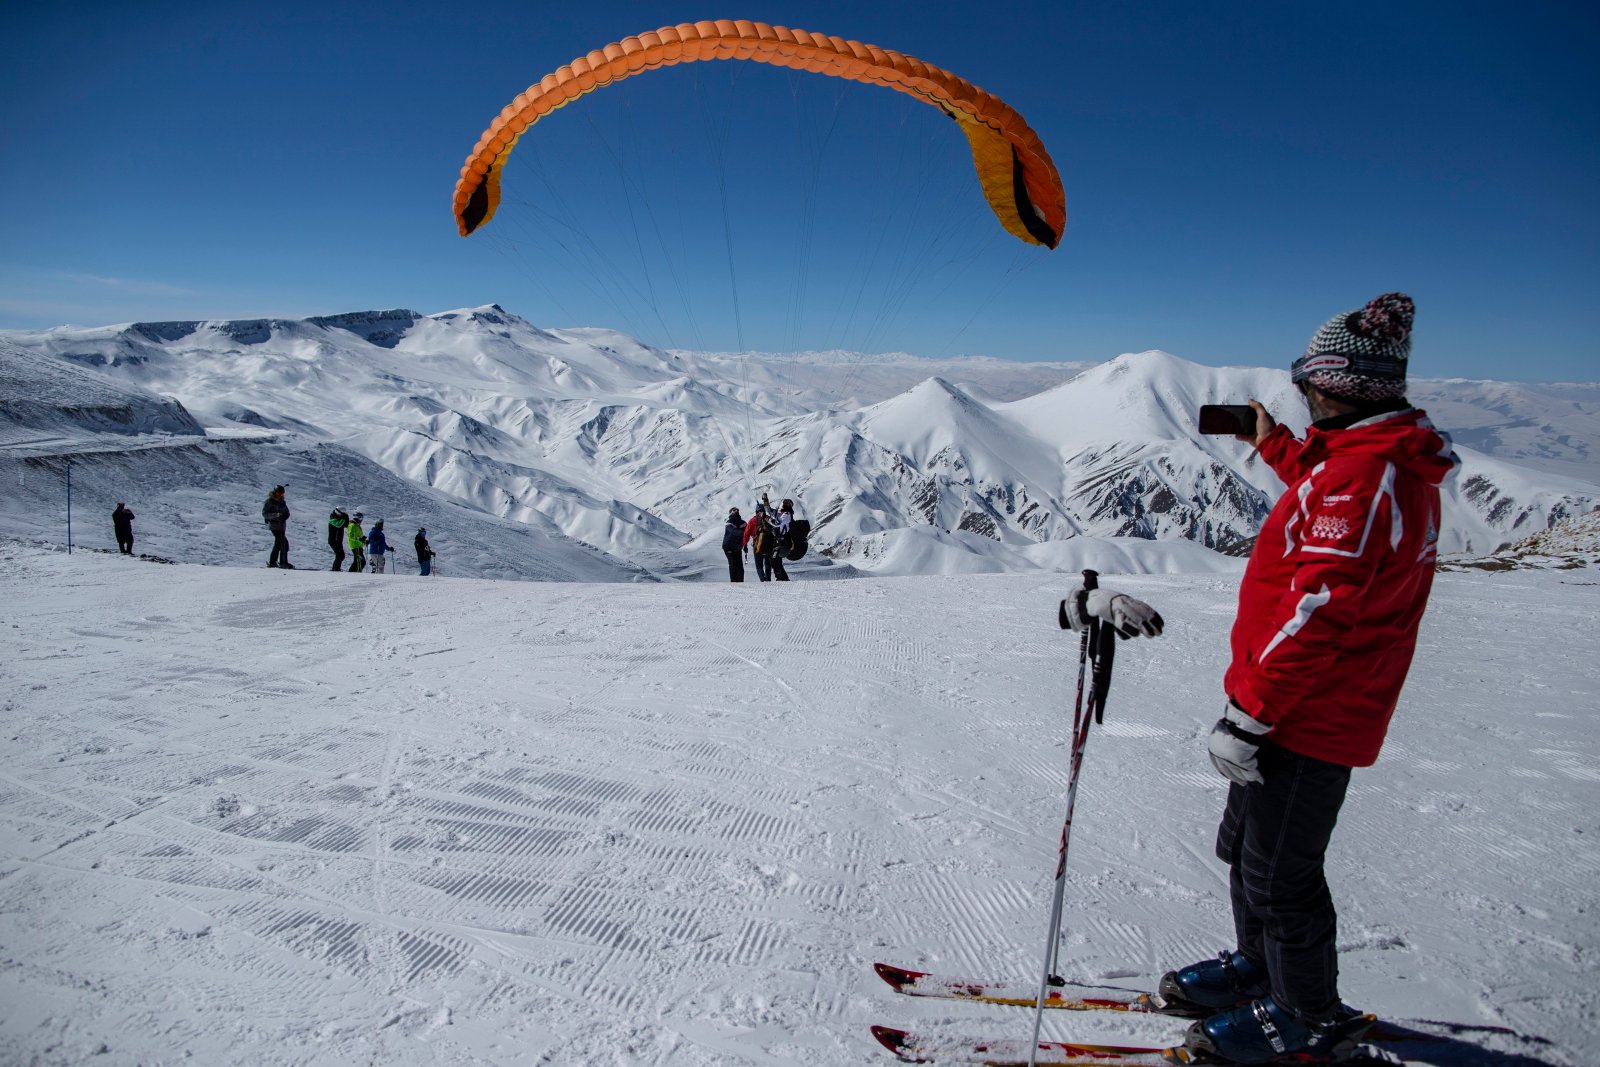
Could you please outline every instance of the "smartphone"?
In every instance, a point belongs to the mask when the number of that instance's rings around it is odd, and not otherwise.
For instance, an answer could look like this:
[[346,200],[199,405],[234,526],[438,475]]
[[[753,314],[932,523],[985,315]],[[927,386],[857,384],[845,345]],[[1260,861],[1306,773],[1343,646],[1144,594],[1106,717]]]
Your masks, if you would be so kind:
[[1243,435],[1254,436],[1256,429],[1256,414],[1254,409],[1246,404],[1208,405],[1199,408],[1198,426],[1200,433],[1211,435]]

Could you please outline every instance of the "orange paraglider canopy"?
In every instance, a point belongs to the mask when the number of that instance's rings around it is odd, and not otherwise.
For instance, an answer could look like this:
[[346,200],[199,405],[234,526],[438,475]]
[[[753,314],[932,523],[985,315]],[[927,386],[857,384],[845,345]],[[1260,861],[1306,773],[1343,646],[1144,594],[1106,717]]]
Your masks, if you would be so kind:
[[463,166],[454,194],[454,211],[462,236],[469,235],[493,217],[499,203],[501,170],[519,137],[542,117],[589,92],[644,71],[682,63],[718,59],[749,60],[886,86],[937,106],[958,123],[969,140],[983,192],[1004,228],[1025,242],[1055,248],[1065,227],[1065,199],[1060,176],[1038,136],[1009,105],[952,73],[900,53],[850,40],[744,20],[720,20],[681,24],[627,38],[591,52],[548,75],[516,97],[485,130]]

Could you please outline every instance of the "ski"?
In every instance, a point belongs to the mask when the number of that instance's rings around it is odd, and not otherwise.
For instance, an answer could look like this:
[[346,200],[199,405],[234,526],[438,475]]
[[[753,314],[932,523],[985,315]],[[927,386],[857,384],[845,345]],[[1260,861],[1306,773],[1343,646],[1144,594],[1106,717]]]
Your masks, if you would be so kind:
[[[970,1041],[936,1038],[884,1026],[872,1026],[873,1036],[887,1049],[905,1062],[982,1064],[991,1067],[1026,1067],[1030,1062],[1030,1043],[1016,1040]],[[1224,1067],[1232,1063],[1182,1046],[1168,1047],[1119,1046],[1039,1041],[1032,1062],[1041,1067],[1170,1067],[1175,1064],[1196,1067]],[[1344,1067],[1394,1067],[1406,1062],[1392,1053],[1372,1045],[1362,1044],[1341,1051],[1336,1058],[1309,1055],[1289,1056],[1273,1062],[1318,1067],[1323,1064]]]
[[[1015,1040],[999,1040],[987,1042],[938,1039],[889,1027],[874,1025],[871,1029],[873,1035],[883,1046],[902,1060],[918,1063],[954,1062],[984,1064],[994,1067],[1025,1067],[1029,1062],[1028,1042]],[[1040,1041],[1036,1064],[1054,1067],[1084,1067],[1088,1065],[1122,1065],[1126,1067],[1164,1067],[1176,1061],[1167,1059],[1162,1048],[1080,1044]]]
[[[1036,1006],[1036,991],[1033,984],[1015,980],[990,980],[958,978],[911,970],[884,963],[874,963],[875,972],[896,991],[904,995],[1028,1007]],[[1063,982],[1047,988],[1045,1008],[1062,1010],[1181,1014],[1176,1011],[1164,1010],[1148,995],[1118,990],[1069,985]]]
[[[1031,983],[1015,980],[990,980],[944,976],[875,962],[874,971],[897,992],[903,995],[1027,1007],[1035,1007],[1035,992]],[[1130,990],[1079,985],[1057,980],[1047,991],[1045,1007],[1052,1010],[1093,1011],[1162,1015],[1181,1020],[1199,1019],[1211,1013],[1167,1002],[1159,994],[1139,993]],[[1421,1019],[1397,1022],[1378,1019],[1366,1033],[1366,1040],[1388,1044],[1441,1042],[1464,1036],[1485,1035],[1516,1036],[1514,1031],[1503,1026],[1458,1023]]]

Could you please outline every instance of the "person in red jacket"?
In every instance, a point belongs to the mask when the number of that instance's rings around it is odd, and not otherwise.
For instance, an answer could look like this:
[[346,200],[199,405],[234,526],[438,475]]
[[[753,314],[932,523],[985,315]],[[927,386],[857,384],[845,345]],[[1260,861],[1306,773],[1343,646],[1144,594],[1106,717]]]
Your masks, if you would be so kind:
[[[1231,783],[1215,849],[1228,866],[1237,949],[1162,976],[1157,1004],[1202,1017],[1185,1038],[1191,1050],[1234,1063],[1288,1062],[1335,1054],[1341,1045],[1357,1041],[1370,1022],[1343,1004],[1337,989],[1336,914],[1324,875],[1324,857],[1354,768],[1376,762],[1412,659],[1435,568],[1440,520],[1440,485],[1460,467],[1449,440],[1404,398],[1415,304],[1404,294],[1388,293],[1324,323],[1290,371],[1313,419],[1304,439],[1296,438],[1255,401],[1256,433],[1245,436],[1288,487],[1261,529],[1244,574],[1224,687],[1229,702],[1207,741],[1211,762]],[[1080,629],[1091,614],[1119,626],[1118,612],[1153,614],[1148,605],[1103,588],[1083,595],[1066,621]]]
[[778,520],[765,493],[764,494],[757,504],[755,513],[743,529],[742,545],[747,557],[753,548],[756,572],[759,581],[764,582],[775,579],[786,583],[789,579],[783,566],[782,557],[778,550]]
[[1460,466],[1448,438],[1404,398],[1415,304],[1404,294],[1388,293],[1324,323],[1290,371],[1313,419],[1304,439],[1296,438],[1255,401],[1256,433],[1238,438],[1253,445],[1288,487],[1261,529],[1243,577],[1224,686],[1228,702],[1207,743],[1213,764],[1231,783],[1216,845],[1217,856],[1228,863],[1237,949],[1162,977],[1160,997],[1208,1018],[1190,1028],[1189,1047],[1236,1062],[1261,1063],[1305,1053],[1325,1053],[1365,1027],[1337,993],[1336,911],[1324,875],[1324,857],[1354,767],[1370,766],[1379,753],[1411,663],[1436,564],[1441,484]]

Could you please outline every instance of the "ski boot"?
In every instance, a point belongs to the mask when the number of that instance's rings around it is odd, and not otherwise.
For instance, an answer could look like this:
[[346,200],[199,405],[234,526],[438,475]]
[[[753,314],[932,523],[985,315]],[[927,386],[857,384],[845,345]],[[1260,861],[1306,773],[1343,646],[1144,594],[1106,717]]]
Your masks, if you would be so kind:
[[1361,1014],[1343,1005],[1331,1019],[1317,1022],[1302,1021],[1268,996],[1219,1013],[1191,1026],[1183,1043],[1191,1063],[1259,1064],[1280,1062],[1313,1063],[1369,1062],[1360,1041],[1375,1021],[1375,1016]]
[[1219,1010],[1234,1007],[1269,994],[1270,984],[1266,969],[1235,950],[1221,953],[1218,958],[1199,962],[1177,971],[1169,971],[1161,978],[1157,994],[1146,994],[1139,999],[1148,1009],[1165,1014],[1194,1018],[1207,1018]]

